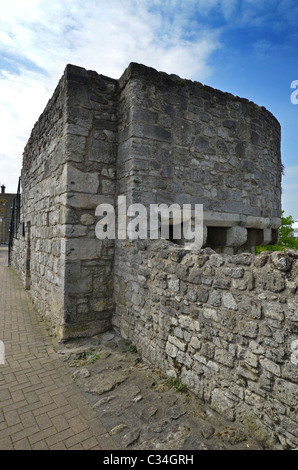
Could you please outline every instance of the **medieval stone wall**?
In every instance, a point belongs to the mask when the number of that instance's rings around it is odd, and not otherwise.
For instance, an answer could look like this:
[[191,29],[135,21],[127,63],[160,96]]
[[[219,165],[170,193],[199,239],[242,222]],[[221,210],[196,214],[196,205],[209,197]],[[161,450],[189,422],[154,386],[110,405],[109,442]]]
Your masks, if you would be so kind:
[[53,96],[35,126],[24,152],[22,174],[22,197],[21,220],[25,225],[25,234],[17,233],[12,252],[12,266],[19,274],[30,293],[39,313],[48,319],[55,333],[62,338],[83,335],[90,335],[109,328],[111,316],[114,310],[112,301],[113,283],[113,241],[107,240],[99,241],[95,236],[95,209],[102,201],[114,203],[115,191],[115,146],[117,126],[116,109],[116,81],[78,67],[68,66]]
[[[113,326],[134,343],[144,358],[168,374],[176,376],[215,409],[233,419],[239,419],[265,442],[285,448],[297,446],[297,301],[298,273],[296,256],[276,254],[253,257],[253,246],[275,242],[281,214],[280,196],[281,184],[280,126],[270,112],[246,100],[136,64],[131,64],[118,81],[75,66],[68,66],[54,94],[34,128],[25,150],[23,159],[21,225],[26,231],[17,233],[11,257],[13,267],[24,281],[40,314],[49,320],[56,335],[62,339],[93,335],[107,330]],[[100,218],[95,209],[100,203],[116,204],[119,195],[127,196],[127,203],[156,204],[204,204],[205,246],[200,252],[187,251],[169,241],[98,240],[95,228]]]
[[280,126],[271,113],[249,101],[175,76],[170,76],[137,64],[131,64],[119,81],[120,104],[119,108],[118,155],[118,194],[127,194],[129,202],[141,203],[147,206],[151,204],[204,204],[204,224],[208,229],[206,244],[214,248],[243,246],[244,251],[257,244],[275,242],[278,228],[280,224],[281,174],[280,141]]
[[115,204],[118,195],[126,195],[129,203],[141,203],[147,207],[151,203],[204,204],[205,244],[219,250],[251,250],[255,244],[274,242],[280,221],[280,125],[267,110],[248,101],[175,76],[170,76],[138,64],[131,64],[118,81],[75,66],[68,65],[54,94],[34,128],[24,152],[22,174],[22,210],[21,221],[26,234],[18,232],[12,255],[12,264],[19,273],[42,314],[48,316],[57,334],[62,338],[93,333],[109,327],[114,308],[112,297],[114,246],[114,240],[98,240],[95,235],[96,222],[95,209],[101,203]]
[[67,83],[67,112],[65,132],[66,146],[65,156],[67,163],[65,170],[66,206],[66,217],[65,221],[66,235],[64,242],[65,252],[65,319],[63,329],[60,333],[61,337],[66,338],[95,334],[110,328],[112,315],[114,311],[113,296],[113,274],[114,240],[98,240],[95,235],[96,218],[95,213],[96,207],[102,202],[114,204],[116,188],[116,148],[118,124],[117,115],[117,81],[78,67],[68,66],[65,74]]
[[169,242],[139,242],[120,247],[115,262],[115,295],[116,313],[113,318],[114,327],[126,338],[133,342],[142,358],[158,367],[169,376],[176,377],[212,407],[232,420],[236,419],[244,423],[254,435],[271,447],[295,448],[298,444],[297,423],[298,383],[298,310],[297,301],[298,279],[298,254],[265,253],[256,257],[247,253],[229,256],[218,254],[208,248],[199,252],[188,252],[175,247]]
[[24,232],[18,231],[14,240],[13,251],[11,255],[11,264],[23,281],[26,288],[30,288],[32,298],[41,314],[49,318],[52,324],[61,322],[60,314],[64,309],[64,278],[65,252],[61,249],[65,236],[65,227],[64,220],[66,208],[66,189],[63,183],[62,176],[65,163],[65,150],[64,129],[66,117],[65,80],[62,78],[45,110],[34,127],[23,154],[21,223],[24,224]]

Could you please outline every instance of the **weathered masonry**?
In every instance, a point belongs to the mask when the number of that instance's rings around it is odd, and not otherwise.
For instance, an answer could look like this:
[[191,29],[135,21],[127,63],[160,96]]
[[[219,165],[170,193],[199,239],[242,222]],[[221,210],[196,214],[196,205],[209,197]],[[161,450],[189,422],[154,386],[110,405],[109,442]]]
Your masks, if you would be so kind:
[[115,269],[115,293],[116,313],[113,317],[113,323],[123,336],[133,342],[144,359],[170,376],[177,377],[215,410],[232,420],[240,421],[266,446],[274,448],[296,448],[298,444],[297,424],[298,384],[298,309],[297,300],[298,278],[298,254],[274,252],[255,256],[249,253],[242,253],[234,255],[219,254],[209,248],[205,248],[198,253],[185,251],[161,241],[150,243],[144,240],[116,250]]
[[[34,127],[23,156],[21,225],[23,232],[18,231],[11,255],[12,265],[28,288],[40,314],[47,318],[58,337],[64,339],[99,333],[113,327],[135,343],[142,356],[169,373],[176,375],[215,409],[235,419],[240,419],[270,445],[297,446],[297,295],[298,277],[296,256],[268,255],[255,258],[252,251],[255,245],[274,243],[280,226],[281,194],[280,126],[271,113],[247,100],[137,64],[131,64],[118,81],[75,66],[68,66],[44,112]],[[98,240],[95,235],[96,222],[95,209],[101,203],[115,204],[119,195],[126,195],[128,204],[204,204],[204,246],[200,252],[185,251],[174,239],[160,241]]]
[[95,208],[102,202],[115,203],[117,195],[126,195],[128,203],[139,202],[147,206],[151,203],[204,204],[205,245],[222,252],[250,251],[256,244],[274,242],[280,222],[280,189],[281,172],[280,149],[280,125],[269,112],[248,101],[175,76],[170,76],[138,64],[131,64],[118,81],[78,67],[68,66],[44,112],[35,125],[23,155],[22,183],[22,210],[21,221],[25,230],[24,236],[19,233],[14,245],[12,264],[22,277],[41,313],[48,317],[59,336],[65,338],[82,334],[91,334],[110,327],[112,315],[115,309],[113,298],[114,284],[113,262],[117,247],[112,240],[99,241],[95,236]]

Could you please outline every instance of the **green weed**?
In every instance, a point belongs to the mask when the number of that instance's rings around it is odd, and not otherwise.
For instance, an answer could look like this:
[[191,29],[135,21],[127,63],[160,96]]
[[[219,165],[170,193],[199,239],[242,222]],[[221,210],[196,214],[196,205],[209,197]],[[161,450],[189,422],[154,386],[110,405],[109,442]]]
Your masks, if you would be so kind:
[[180,382],[180,380],[176,378],[171,378],[171,377],[167,379],[167,384],[174,388],[178,393],[182,393],[182,392],[186,391],[186,385]]

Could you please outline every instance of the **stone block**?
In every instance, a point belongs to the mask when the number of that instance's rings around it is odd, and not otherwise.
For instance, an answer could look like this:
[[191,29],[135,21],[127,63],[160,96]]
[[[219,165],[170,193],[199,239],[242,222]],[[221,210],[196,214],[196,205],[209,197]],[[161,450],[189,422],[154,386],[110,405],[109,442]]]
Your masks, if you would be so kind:
[[232,293],[228,292],[224,292],[222,296],[222,306],[231,310],[238,310],[238,307],[234,297]]
[[203,311],[203,315],[206,319],[211,320],[216,322],[220,321],[219,312],[218,314],[217,310],[209,308],[205,308]]
[[219,278],[217,280],[216,278],[214,282],[213,283],[213,287],[216,289],[229,289],[231,285],[231,281],[229,279]]
[[156,125],[150,124],[144,124],[142,127],[142,131],[140,131],[136,133],[134,133],[134,135],[138,135],[142,137],[148,138],[154,140],[165,142],[171,142],[171,132],[170,132],[162,127]]
[[260,364],[262,368],[270,372],[274,375],[280,377],[281,375],[281,370],[280,366],[276,364],[272,361],[268,359],[260,359]]
[[245,354],[245,361],[248,365],[252,367],[257,368],[259,363],[259,359],[258,355],[255,354],[248,350]]
[[66,140],[66,144],[65,155],[67,161],[82,162],[84,162],[85,158],[86,146],[86,137],[84,136],[68,135]]
[[239,322],[238,333],[238,334],[251,338],[256,338],[258,334],[259,328],[258,322],[240,320],[242,321]]
[[221,305],[222,300],[222,296],[221,292],[220,292],[216,290],[212,290],[210,293],[209,298],[209,303],[214,306],[216,307],[220,307]]
[[235,363],[235,361],[233,355],[227,351],[223,349],[217,349],[215,350],[214,359],[215,361],[219,362],[219,363],[231,368],[234,367]]
[[190,369],[191,368],[193,363],[193,359],[191,358],[189,354],[184,353],[180,351],[178,351],[176,358],[177,362],[178,362],[183,365]]
[[176,346],[169,342],[167,342],[166,345],[165,351],[170,357],[175,359],[177,356],[179,350],[178,349]]
[[202,344],[200,340],[195,336],[192,336],[191,340],[190,341],[189,346],[195,350],[199,350],[201,348],[201,344]]
[[199,287],[196,292],[197,296],[196,295],[198,303],[199,302],[206,303],[208,301],[209,295],[209,290],[205,288],[201,287]]
[[83,214],[80,218],[80,222],[82,225],[89,226],[94,224],[95,222],[95,217],[91,214]]
[[225,275],[234,279],[238,279],[243,278],[244,274],[244,269],[242,268],[226,268],[225,267],[224,272]]
[[170,289],[174,292],[179,293],[180,289],[180,280],[178,279],[171,279],[168,281],[168,285],[169,289]]
[[275,268],[283,272],[286,272],[290,270],[293,262],[293,258],[288,255],[286,254],[288,253],[279,252],[275,252],[270,255],[270,259]]
[[86,193],[72,193],[67,195],[67,201],[70,207],[74,209],[83,210],[94,210],[94,214],[96,207],[100,204],[105,203],[114,205],[114,198],[109,195],[96,194]]
[[226,245],[229,246],[239,247],[245,244],[247,240],[247,229],[243,227],[237,226],[233,227],[232,227],[227,230],[226,241]]
[[279,378],[275,380],[274,391],[277,399],[281,401],[283,403],[289,406],[293,407],[297,407],[298,399],[298,389],[297,384],[295,384],[280,378]]
[[228,398],[223,390],[219,389],[214,389],[211,395],[211,407],[216,410],[216,411],[222,415],[226,416],[229,420],[234,421],[235,417],[235,402]]
[[112,144],[108,142],[93,139],[89,150],[88,157],[89,161],[92,162],[108,164],[114,164],[115,162],[115,153],[114,148]]
[[285,316],[283,307],[279,304],[271,302],[269,302],[263,305],[263,311],[265,318],[276,320],[279,322],[283,322]]
[[71,239],[67,240],[66,245],[66,260],[91,260],[100,258],[102,253],[102,241],[95,239],[85,239],[83,244],[81,238]]
[[187,344],[174,336],[170,335],[168,338],[168,342],[172,344],[178,348],[180,350],[184,352],[186,351],[187,345]]
[[81,171],[74,167],[68,164],[67,169],[67,183],[66,190],[70,192],[70,193],[75,192],[97,194],[98,189],[99,185],[98,172],[89,173],[85,171]]

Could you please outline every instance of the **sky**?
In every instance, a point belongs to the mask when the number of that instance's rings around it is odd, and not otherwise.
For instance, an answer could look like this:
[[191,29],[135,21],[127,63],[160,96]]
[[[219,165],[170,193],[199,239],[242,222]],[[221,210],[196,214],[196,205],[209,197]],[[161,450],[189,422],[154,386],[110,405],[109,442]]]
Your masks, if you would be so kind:
[[130,62],[138,62],[162,71],[178,75],[182,78],[194,80],[247,99],[267,108],[280,122],[282,130],[282,160],[285,167],[282,184],[282,207],[286,214],[298,220],[298,162],[296,149],[298,117],[298,0],[73,0],[0,0],[0,106],[1,134],[0,157],[0,184],[6,184],[6,192],[16,192],[22,164],[22,153],[31,131],[51,96],[67,64],[71,63],[114,78],[119,78]]

